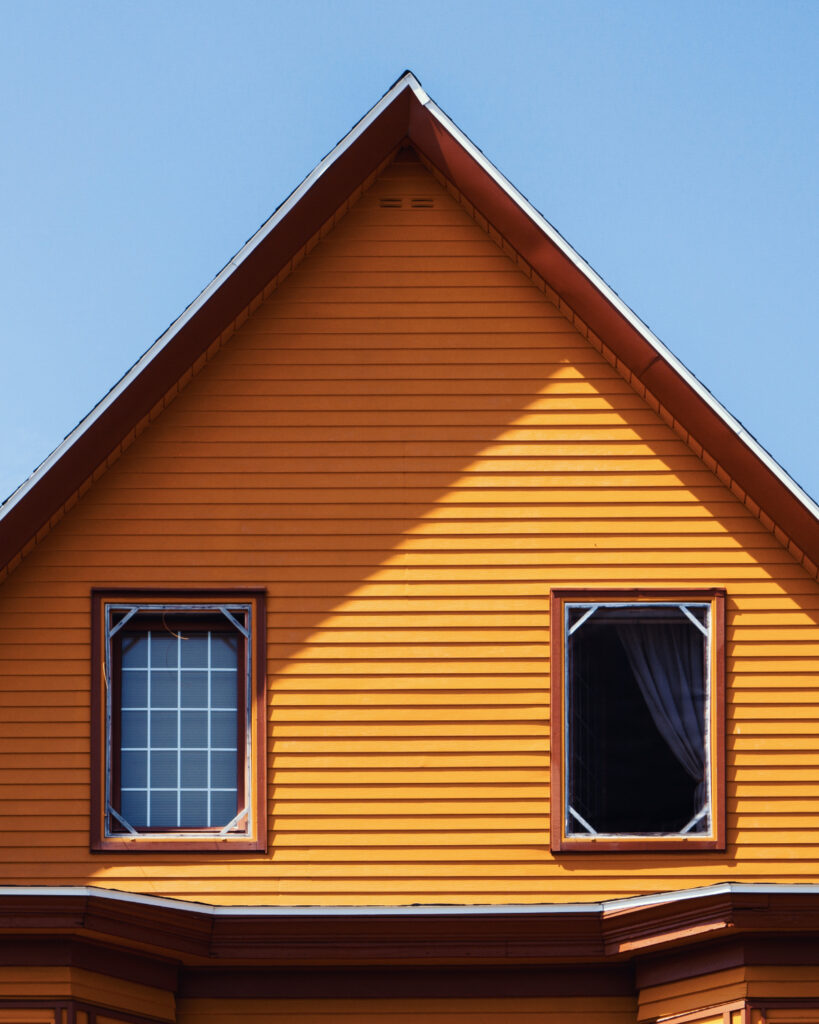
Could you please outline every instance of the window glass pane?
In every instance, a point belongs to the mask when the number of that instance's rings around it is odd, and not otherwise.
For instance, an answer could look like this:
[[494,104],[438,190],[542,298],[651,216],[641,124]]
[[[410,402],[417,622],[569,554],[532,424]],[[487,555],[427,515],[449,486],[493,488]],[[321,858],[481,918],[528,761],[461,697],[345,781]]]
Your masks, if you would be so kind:
[[186,708],[206,708],[208,704],[208,676],[207,672],[192,670],[183,670],[181,674],[181,707]]
[[[567,622],[569,629],[577,625],[580,620],[590,612],[591,608],[590,606],[572,606],[567,609]],[[596,612],[591,611],[591,615]]]
[[235,668],[237,664],[238,650],[238,638],[236,634],[212,633],[211,666],[215,668]]
[[178,643],[176,635],[163,632],[151,631],[151,666],[159,668],[176,668],[178,663],[177,659]]
[[163,789],[177,786],[178,760],[177,750],[159,751],[153,750],[151,754],[151,788]]
[[181,754],[181,787],[206,788],[208,781],[208,750],[183,750]]
[[150,679],[150,696],[152,708],[171,707],[176,708],[178,699],[178,679],[176,670],[164,670],[152,669]]
[[708,605],[700,605],[690,604],[683,606],[687,612],[694,616],[703,626],[707,627],[709,623],[710,609]]
[[236,800],[236,792],[212,792],[210,797],[211,803],[211,822],[214,827],[223,827],[234,818],[238,810]]
[[227,751],[212,751],[211,756],[211,787],[236,789],[237,781],[237,754],[232,750]]
[[147,795],[145,790],[132,791],[123,790],[120,803],[122,817],[134,828],[144,828],[147,823]]
[[206,747],[208,743],[208,712],[190,711],[182,711],[181,716],[182,733],[181,738],[181,746],[186,748],[195,747]]
[[208,826],[207,815],[207,792],[185,790],[181,791],[181,818],[180,825],[189,828],[203,828]]
[[178,826],[177,795],[176,791],[164,792],[153,790],[150,795],[150,808],[151,814],[150,825],[155,828],[174,827]]
[[215,711],[211,713],[211,746],[215,748],[223,748],[227,747],[235,749],[237,741],[237,722],[236,713]]
[[676,604],[631,605],[598,606],[585,620],[588,607],[569,608],[568,621],[580,624],[568,637],[567,724],[569,745],[566,826],[568,834],[585,835],[591,830],[604,835],[658,835],[709,830],[707,813],[692,825],[693,819],[704,809],[707,799],[706,696],[708,639],[702,628],[708,622],[707,607],[688,605],[696,623]]
[[151,748],[162,747],[177,747],[177,712],[163,711],[151,711]]
[[121,787],[126,788],[138,788],[147,786],[147,751],[126,751],[121,751],[121,760],[120,764],[121,774]]
[[192,633],[184,638],[181,642],[181,666],[191,668],[207,668],[208,662],[208,633]]
[[[128,807],[125,817],[133,827],[148,832],[154,829],[202,829],[221,827],[236,816],[239,773],[237,743],[245,723],[239,723],[239,686],[245,687],[244,668],[237,663],[246,641],[231,628],[209,629],[212,614],[169,613],[145,606],[129,622],[130,632],[114,635],[114,667],[120,671],[120,679],[112,689],[115,716],[119,726],[113,739],[121,748],[111,752],[118,768],[114,781],[120,791],[111,795],[116,807]],[[152,628],[161,620],[164,628]]]
[[122,637],[121,654],[123,668],[142,668],[147,667],[148,661],[148,645],[147,638],[143,635],[132,636],[127,634]]
[[147,671],[133,669],[123,669],[122,678],[122,707],[145,708],[147,704]]
[[147,711],[131,711],[123,710],[121,714],[121,743],[123,748],[132,747],[146,747],[147,741]]
[[211,694],[212,707],[220,708],[237,709],[237,677],[235,672],[220,671],[212,673]]

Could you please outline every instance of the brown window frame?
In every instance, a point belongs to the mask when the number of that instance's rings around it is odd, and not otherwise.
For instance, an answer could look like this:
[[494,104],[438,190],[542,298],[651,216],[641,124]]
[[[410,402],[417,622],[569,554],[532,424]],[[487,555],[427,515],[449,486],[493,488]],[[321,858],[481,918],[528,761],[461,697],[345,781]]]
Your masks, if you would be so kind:
[[[725,590],[720,588],[698,589],[555,589],[550,594],[550,682],[551,695],[550,716],[550,844],[553,852],[640,851],[724,851],[726,839],[725,818]],[[672,834],[664,835],[587,835],[567,834],[566,824],[567,808],[565,756],[566,748],[566,665],[565,608],[568,603],[663,604],[706,603],[710,605],[709,755],[711,832],[708,836]]]
[[[256,588],[221,590],[175,590],[95,588],[92,592],[91,761],[92,806],[90,844],[91,851],[204,851],[217,852],[264,851],[267,847],[265,629],[266,619],[265,590]],[[118,707],[121,681],[114,638],[109,642],[109,612],[124,605],[139,609],[139,625],[147,630],[155,621],[151,615],[188,619],[188,628],[200,628],[222,615],[221,607],[238,607],[246,617],[248,635],[240,646],[240,663],[246,664],[244,696],[236,707],[241,767],[239,774],[239,810],[246,806],[247,814],[227,833],[215,828],[165,828],[114,831],[109,822],[116,820],[108,808],[118,804],[116,785],[117,715],[110,713],[106,679],[110,674],[110,708]]]

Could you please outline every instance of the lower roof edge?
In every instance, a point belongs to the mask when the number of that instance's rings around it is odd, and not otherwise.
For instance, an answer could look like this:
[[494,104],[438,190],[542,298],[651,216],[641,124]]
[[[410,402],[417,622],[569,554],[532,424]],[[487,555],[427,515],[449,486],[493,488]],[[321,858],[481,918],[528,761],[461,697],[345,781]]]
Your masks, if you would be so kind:
[[213,916],[248,917],[404,917],[424,916],[453,917],[480,915],[552,915],[609,913],[724,895],[790,895],[819,896],[819,883],[743,883],[728,881],[705,886],[651,893],[635,896],[588,902],[551,902],[524,904],[470,904],[452,903],[373,905],[299,905],[289,906],[265,904],[216,904],[159,896],[92,885],[70,886],[44,886],[0,885],[0,901],[9,897],[92,898]]

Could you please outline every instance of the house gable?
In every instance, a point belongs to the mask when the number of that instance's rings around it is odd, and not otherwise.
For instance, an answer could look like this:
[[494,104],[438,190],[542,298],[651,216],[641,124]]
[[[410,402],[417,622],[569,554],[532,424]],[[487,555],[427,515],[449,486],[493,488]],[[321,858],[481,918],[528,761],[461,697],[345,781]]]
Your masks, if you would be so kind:
[[[267,1019],[562,1020],[696,1024],[772,1024],[817,1021],[817,915],[819,594],[813,561],[783,532],[777,507],[795,529],[812,508],[732,429],[720,441],[741,476],[743,459],[761,461],[774,495],[765,512],[733,472],[700,445],[695,423],[729,422],[673,367],[635,327],[602,290],[592,302],[567,253],[516,201],[406,75],[324,169],[324,163],[247,251],[6,509],[0,550],[12,569],[0,581],[0,946],[0,1019],[45,1024]],[[590,595],[614,609],[643,604],[699,623],[727,705],[707,719],[724,740],[725,771],[709,774],[724,833],[689,844],[680,829],[629,848],[560,834],[563,720],[555,709],[571,674],[560,667],[571,619],[558,609]],[[155,752],[151,742],[129,747],[105,733],[106,694],[124,692],[125,625],[149,618],[136,643],[201,641],[215,620],[237,653],[247,633],[248,729],[233,751],[249,750],[269,828],[232,847],[202,828],[192,842],[124,830],[101,837],[104,753]],[[120,661],[100,650],[118,628]],[[98,614],[115,592],[119,617]],[[175,712],[184,715],[180,667]],[[239,679],[240,654],[227,667]]]
[[[814,582],[762,525],[408,150],[401,152],[289,276],[256,309],[0,588],[8,783],[18,794],[6,804],[6,879],[47,884],[94,884],[141,892],[147,870],[155,893],[220,902],[299,904],[530,902],[578,900],[706,884],[724,878],[726,857],[734,877],[750,881],[810,878],[816,850],[800,822],[816,813],[810,800],[770,799],[781,783],[783,743],[811,774],[818,599]],[[270,849],[223,864],[204,853],[157,865],[153,854],[106,855],[87,853],[90,589],[103,588],[267,588]],[[729,592],[728,853],[622,854],[573,862],[547,849],[549,596],[554,587],[722,587]],[[23,807],[39,809],[36,830],[14,830],[13,822]]]
[[86,418],[0,509],[0,572],[7,572],[76,498],[77,489],[87,487],[145,419],[167,400],[167,391],[211,350],[258,301],[263,285],[303,253],[305,242],[335,219],[339,204],[390,158],[396,147],[408,139],[438,176],[462,195],[494,237],[523,259],[537,279],[559,293],[561,308],[572,316],[613,365],[648,399],[814,577],[819,573],[819,508],[664,346],[538,212],[513,187],[427,95],[411,72],[405,72],[386,94],[313,171],[210,284]]

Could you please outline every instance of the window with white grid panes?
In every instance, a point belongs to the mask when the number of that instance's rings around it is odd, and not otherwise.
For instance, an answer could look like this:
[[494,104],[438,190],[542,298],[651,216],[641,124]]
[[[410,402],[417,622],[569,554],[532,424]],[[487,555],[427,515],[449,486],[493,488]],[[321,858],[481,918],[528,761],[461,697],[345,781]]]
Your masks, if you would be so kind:
[[141,609],[118,629],[114,621],[111,638],[115,683],[111,710],[110,803],[113,831],[158,832],[219,831],[230,825],[244,807],[245,770],[246,644],[245,613],[240,609],[158,615],[154,608]]

